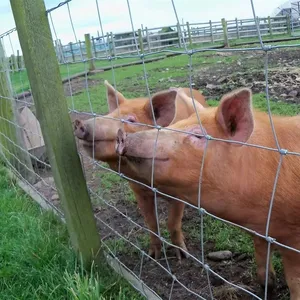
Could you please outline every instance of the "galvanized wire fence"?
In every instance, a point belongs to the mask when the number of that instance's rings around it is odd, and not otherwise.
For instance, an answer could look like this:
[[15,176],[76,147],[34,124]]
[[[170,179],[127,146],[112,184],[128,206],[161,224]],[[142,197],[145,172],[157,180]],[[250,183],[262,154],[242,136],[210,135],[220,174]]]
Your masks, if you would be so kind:
[[[192,95],[193,104],[206,144],[199,175],[198,198],[187,202],[155,187],[155,154],[152,159],[151,182],[145,183],[123,173],[121,157],[115,160],[116,168],[111,168],[104,162],[97,160],[97,147],[93,147],[91,155],[87,155],[79,143],[78,148],[94,209],[95,217],[100,228],[102,244],[105,249],[123,268],[120,273],[127,269],[140,284],[139,288],[135,285],[146,298],[162,295],[163,299],[180,299],[179,290],[184,290],[189,299],[217,299],[212,282],[212,277],[220,279],[224,284],[236,290],[238,294],[250,296],[256,299],[267,299],[271,251],[271,247],[278,246],[296,253],[300,251],[269,235],[270,224],[278,180],[284,159],[289,156],[299,156],[300,153],[286,149],[282,149],[277,136],[271,112],[268,82],[268,60],[270,51],[280,48],[299,47],[300,44],[280,45],[265,45],[262,40],[260,29],[252,0],[253,17],[256,21],[257,34],[260,46],[249,48],[238,48],[210,49],[202,48],[190,49],[181,31],[183,49],[175,50],[162,50],[146,54],[140,49],[133,22],[134,17],[131,12],[131,1],[127,0],[128,12],[128,21],[132,29],[134,39],[135,55],[111,55],[107,50],[104,57],[87,57],[80,51],[81,62],[84,69],[81,88],[85,93],[89,111],[84,111],[76,107],[79,103],[74,99],[77,93],[72,68],[74,64],[66,60],[64,62],[66,79],[64,83],[65,94],[68,95],[70,116],[72,120],[93,118],[95,127],[97,118],[121,123],[120,127],[130,122],[119,109],[118,117],[100,114],[92,100],[105,95],[94,95],[92,81],[98,79],[90,77],[90,63],[101,61],[108,62],[112,85],[117,90],[120,82],[115,64],[120,59],[133,58],[140,59],[146,95],[151,100],[153,88],[149,82],[146,58],[154,55],[168,53],[179,55],[186,55],[189,68],[187,76],[191,94],[193,95],[193,55],[202,52],[220,52],[259,51],[264,53],[265,63],[262,69],[265,75],[266,87],[266,99],[268,112],[276,147],[271,147],[217,138],[207,134],[193,96]],[[209,141],[239,144],[264,151],[277,152],[279,156],[276,174],[269,180],[274,180],[264,234],[214,215],[206,208],[201,197],[203,173]],[[17,40],[16,31],[11,31],[1,36],[1,43],[7,47],[0,56],[2,62],[0,94],[0,126],[1,156],[8,167],[61,216],[64,215],[53,179],[45,145],[38,120],[35,116],[34,100],[29,92],[30,88],[25,69],[22,64],[17,63],[13,69],[5,55],[5,50],[17,56],[11,40]],[[267,242],[265,265],[265,288],[263,298],[239,282],[234,282],[217,272],[206,258],[204,235],[204,225],[206,216],[241,229]],[[162,211],[160,197],[184,204],[198,212],[199,232],[199,251],[192,253],[170,242],[160,224]],[[130,209],[132,205],[132,195],[128,186],[128,182],[138,185],[148,192],[152,192],[153,197],[157,231],[147,228],[135,210]],[[167,254],[169,245],[188,255],[192,265],[199,266],[195,270],[202,274],[201,282],[191,285],[184,279],[184,275],[177,276],[176,269],[181,267]],[[72,1],[68,0],[51,9],[47,10],[49,22],[52,30],[53,40],[59,40],[60,33],[57,29],[52,15],[58,8],[65,11],[75,42],[79,42],[72,16]],[[148,244],[145,240],[149,233],[161,240],[163,259],[155,259],[146,252]],[[149,129],[157,129],[157,134],[153,154],[157,152],[158,139],[162,129],[154,116],[153,124],[136,123],[132,126],[145,126]],[[100,30],[103,37],[105,30],[98,1],[94,3]],[[180,13],[176,9],[176,1],[171,0],[170,4],[174,12],[174,21],[179,23]],[[166,130],[181,133],[189,133],[183,130],[175,130],[167,128]],[[150,101],[152,116],[156,115],[151,101]],[[93,144],[97,141],[93,130]],[[165,279],[167,283],[161,285],[161,278]],[[160,284],[158,286],[153,280],[153,276]],[[116,92],[116,103],[120,101]]]

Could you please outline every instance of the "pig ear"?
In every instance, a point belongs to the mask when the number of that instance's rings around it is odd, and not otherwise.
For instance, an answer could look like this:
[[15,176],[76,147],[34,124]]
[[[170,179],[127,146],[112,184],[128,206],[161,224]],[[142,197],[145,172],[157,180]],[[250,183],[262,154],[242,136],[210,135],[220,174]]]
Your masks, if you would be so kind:
[[118,106],[119,103],[119,105],[122,104],[125,100],[125,98],[121,93],[114,89],[114,87],[109,84],[107,80],[105,80],[104,83],[106,87],[107,95],[107,100],[109,109],[109,113],[110,113],[115,110]]
[[230,93],[223,96],[220,103],[216,114],[216,118],[218,122],[221,126],[229,139],[242,142],[246,142],[249,138],[253,131],[254,125],[253,115],[252,110],[252,95],[251,90],[246,88],[241,88],[243,89],[238,89]]
[[176,104],[175,102],[177,94],[177,90],[175,89],[170,89],[164,91],[158,92],[154,94],[149,102],[145,105],[145,110],[150,119],[153,119],[151,105],[150,101],[152,102],[153,110],[157,125],[164,127],[168,126],[172,121],[174,118],[176,110]]

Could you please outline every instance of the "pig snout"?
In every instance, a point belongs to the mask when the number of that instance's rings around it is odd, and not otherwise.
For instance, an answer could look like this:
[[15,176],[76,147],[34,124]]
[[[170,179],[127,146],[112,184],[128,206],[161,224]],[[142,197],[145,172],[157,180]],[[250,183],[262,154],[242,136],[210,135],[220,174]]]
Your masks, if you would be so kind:
[[117,135],[117,137],[115,149],[117,154],[121,156],[125,155],[126,151],[126,145],[125,147],[127,134],[121,129],[119,129]]
[[[148,132],[126,133],[121,129],[118,129],[117,138],[115,146],[116,153],[121,156],[126,156],[130,161],[135,162],[139,161],[139,163],[153,158],[166,161],[168,158],[167,148],[168,148],[169,141],[166,142],[163,136],[160,135],[156,143],[157,137],[157,131],[151,130]],[[161,133],[161,135],[166,135],[162,133]],[[156,146],[156,152],[154,150]]]
[[89,134],[89,133],[88,129],[86,125],[83,121],[76,119],[74,123],[74,133],[77,138],[85,140],[88,138]]

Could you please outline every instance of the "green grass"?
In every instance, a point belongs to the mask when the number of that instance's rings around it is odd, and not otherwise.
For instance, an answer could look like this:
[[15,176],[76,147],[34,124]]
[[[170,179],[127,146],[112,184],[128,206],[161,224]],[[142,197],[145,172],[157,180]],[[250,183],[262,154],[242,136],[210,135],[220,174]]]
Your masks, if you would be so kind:
[[[14,92],[18,94],[19,93],[29,90],[30,86],[26,70],[18,72],[11,72],[11,80],[13,87]],[[64,64],[59,66],[60,72],[62,79],[65,79],[71,76],[81,72],[87,71],[89,66],[87,62],[79,62],[75,63]],[[131,58],[114,58],[111,62],[107,60],[95,60],[95,65],[96,69],[100,69],[106,67],[116,66],[117,65],[140,61],[140,57],[133,57]],[[151,58],[159,57],[160,56],[164,56],[164,54],[155,54],[155,53],[151,55]],[[147,60],[149,57],[144,58]]]
[[74,299],[78,300],[89,299],[120,299],[143,299],[124,280],[119,277],[104,263],[100,267],[100,274],[93,267],[90,273],[84,272],[76,260],[70,245],[66,227],[52,213],[42,212],[38,206],[16,187],[14,183],[7,177],[4,168],[0,166],[0,250],[0,289],[1,299]]
[[[88,76],[92,80],[96,80],[100,81],[97,85],[88,87],[88,91],[84,90],[83,92],[67,98],[69,107],[73,107],[79,111],[91,111],[90,105],[95,113],[107,113],[107,108],[105,88],[103,82],[106,78],[112,85],[114,77],[118,84],[117,87],[127,98],[142,96],[147,96],[147,92],[145,84],[143,65],[134,65],[136,66],[125,67],[115,70],[114,72],[110,70],[96,75]],[[169,57],[160,61],[156,61],[146,65],[146,68],[148,76],[148,82],[151,93],[163,89],[178,85],[177,80],[179,79],[185,78],[186,82],[180,82],[180,86],[188,86],[189,79],[187,75],[189,71],[189,58],[185,55],[181,55],[179,56]],[[199,53],[195,53],[192,58],[194,68],[215,64],[218,61],[228,65],[239,58],[236,55],[221,57]]]
[[[112,172],[106,171],[100,171],[95,174],[99,181],[99,184],[97,188],[97,194],[102,195],[100,196],[104,199],[111,199],[113,195],[118,200],[119,196],[120,197],[125,200],[132,203],[132,204],[136,204],[136,200],[132,191],[129,186],[128,181],[122,178],[117,174]],[[94,204],[100,204],[101,206],[101,200],[99,203],[99,199],[98,197],[94,199],[93,200]],[[105,162],[104,165],[106,165]]]

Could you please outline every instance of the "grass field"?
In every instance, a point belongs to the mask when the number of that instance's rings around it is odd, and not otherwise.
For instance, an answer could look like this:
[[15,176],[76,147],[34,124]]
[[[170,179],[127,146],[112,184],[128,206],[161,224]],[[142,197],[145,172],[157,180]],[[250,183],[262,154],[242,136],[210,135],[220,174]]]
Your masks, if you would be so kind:
[[115,299],[123,300],[128,299],[143,299],[125,281],[121,279],[104,263],[100,267],[101,272],[97,273],[96,268],[92,269],[89,275],[83,271],[76,259],[70,247],[68,235],[65,226],[52,213],[44,212],[30,199],[21,192],[7,176],[4,168],[0,165],[0,249],[0,298],[4,300],[20,299],[74,299],[78,300]]

